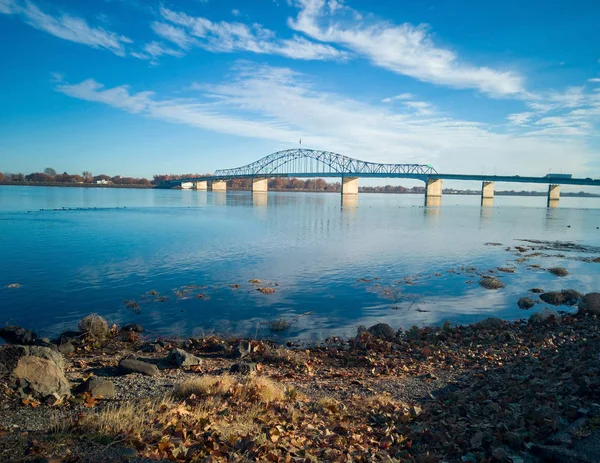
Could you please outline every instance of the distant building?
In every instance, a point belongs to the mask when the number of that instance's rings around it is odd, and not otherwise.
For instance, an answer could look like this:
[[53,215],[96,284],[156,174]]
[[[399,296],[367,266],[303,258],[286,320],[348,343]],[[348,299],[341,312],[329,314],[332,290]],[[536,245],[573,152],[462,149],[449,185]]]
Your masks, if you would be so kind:
[[105,180],[106,179],[102,179],[100,180],[96,180],[96,184],[101,185],[105,185],[109,184],[109,181]]

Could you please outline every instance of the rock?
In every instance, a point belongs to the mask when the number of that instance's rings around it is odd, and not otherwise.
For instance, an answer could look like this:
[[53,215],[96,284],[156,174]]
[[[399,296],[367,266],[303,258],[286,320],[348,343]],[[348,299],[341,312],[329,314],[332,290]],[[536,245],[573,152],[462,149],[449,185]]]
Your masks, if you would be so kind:
[[579,309],[596,315],[600,315],[600,293],[594,292],[596,293],[589,293],[584,296],[581,300],[579,304]]
[[548,271],[553,274],[560,277],[564,277],[568,275],[570,273],[563,267],[552,267],[554,268],[549,268]]
[[124,358],[119,363],[119,367],[123,372],[128,373],[138,373],[149,376],[153,376],[159,374],[159,371],[156,365],[145,362],[140,360],[129,358]]
[[543,293],[544,291],[543,289],[539,288],[532,288],[530,291],[533,293],[540,294],[538,293]]
[[564,298],[564,304],[568,305],[569,306],[573,306],[577,304],[581,299],[583,295],[577,291],[572,289],[566,289],[561,291],[562,294]]
[[240,374],[247,375],[251,374],[257,371],[257,367],[256,363],[249,362],[245,362],[243,363],[238,363],[231,366],[230,371],[232,373],[236,373]]
[[527,310],[531,308],[535,305],[535,301],[530,297],[521,297],[518,301],[518,305],[520,309],[522,309]]
[[537,324],[544,323],[553,319],[559,319],[560,317],[557,312],[551,309],[547,308],[542,312],[534,313],[530,318],[530,323]]
[[90,314],[79,321],[78,328],[84,333],[98,340],[103,340],[107,337],[109,333],[109,329],[108,324],[102,317],[96,314]]
[[477,325],[478,326],[482,328],[490,330],[494,330],[502,328],[504,326],[504,322],[500,319],[495,317],[490,317],[479,322]]
[[0,337],[4,339],[7,343],[11,344],[26,345],[32,345],[36,342],[37,337],[36,333],[18,326],[7,326],[0,329]]
[[175,348],[170,351],[167,357],[168,364],[175,365],[181,367],[185,367],[194,366],[202,364],[202,359],[181,349]]
[[76,393],[89,393],[93,397],[101,397],[107,399],[115,398],[116,394],[114,385],[111,381],[93,376],[94,377],[89,378],[78,386],[75,390]]
[[121,332],[131,332],[140,333],[144,331],[143,327],[139,324],[127,324],[120,329]]
[[31,346],[11,345],[0,348],[0,374],[12,371],[16,366],[20,358],[26,356],[33,356],[43,358],[52,361],[57,364],[60,369],[64,371],[65,365],[65,361],[63,356],[59,353],[46,347],[38,346]]
[[485,276],[479,280],[479,285],[486,289],[498,289],[503,288],[506,286],[504,282],[500,281],[498,278],[494,277]]
[[390,339],[395,336],[395,332],[393,328],[388,324],[383,323],[379,323],[370,327],[367,331],[372,335],[376,337],[386,339]]
[[13,346],[5,346],[0,351],[0,376],[8,377],[8,382],[12,387],[20,389],[23,394],[32,396],[37,399],[43,400],[55,394],[61,397],[70,395],[70,385],[64,374],[64,360],[61,355],[47,348],[38,346]]
[[75,345],[76,344],[80,341],[83,335],[83,333],[78,331],[65,331],[55,340],[55,344],[58,345],[63,344],[69,342]]
[[70,342],[66,342],[57,346],[57,351],[64,355],[68,355],[76,350],[74,345]]
[[551,292],[544,293],[539,296],[541,300],[549,304],[553,305],[558,306],[563,304],[565,299],[563,293],[557,291],[553,291]]
[[234,358],[244,358],[249,355],[250,355],[251,351],[251,345],[249,341],[240,341],[236,346],[234,349],[233,354]]

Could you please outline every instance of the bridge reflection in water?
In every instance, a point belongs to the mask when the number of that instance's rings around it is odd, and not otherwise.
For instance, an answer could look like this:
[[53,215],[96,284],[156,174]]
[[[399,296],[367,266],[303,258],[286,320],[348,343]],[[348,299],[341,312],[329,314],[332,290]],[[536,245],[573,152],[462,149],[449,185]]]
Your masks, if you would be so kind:
[[166,181],[159,187],[170,188],[187,184],[193,184],[195,189],[202,190],[210,189],[214,192],[225,192],[227,188],[227,181],[234,179],[252,179],[252,192],[257,195],[255,205],[267,205],[266,194],[268,190],[268,179],[277,177],[288,178],[294,177],[301,178],[321,177],[326,178],[341,178],[342,207],[356,207],[358,202],[351,198],[359,196],[358,178],[401,178],[419,180],[425,182],[425,207],[441,207],[443,189],[442,180],[481,181],[481,206],[486,207],[493,206],[495,182],[542,184],[548,185],[547,207],[558,207],[560,196],[560,185],[600,186],[600,179],[582,178],[575,178],[567,174],[551,174],[541,177],[534,177],[458,174],[440,174],[429,164],[386,164],[363,161],[332,152],[307,149],[291,149],[274,153],[250,164],[238,168],[218,170],[212,175],[195,178],[185,178]]

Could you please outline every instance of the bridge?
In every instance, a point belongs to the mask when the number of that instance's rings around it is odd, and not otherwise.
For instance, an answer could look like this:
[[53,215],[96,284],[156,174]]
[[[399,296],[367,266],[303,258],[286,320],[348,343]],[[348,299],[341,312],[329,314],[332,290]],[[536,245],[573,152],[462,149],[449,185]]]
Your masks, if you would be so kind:
[[247,178],[252,179],[252,193],[266,193],[268,189],[268,179],[278,177],[337,177],[342,179],[342,196],[358,195],[358,178],[402,178],[419,180],[425,182],[425,205],[441,205],[442,180],[482,181],[481,205],[491,205],[493,201],[495,182],[548,184],[548,207],[556,207],[560,198],[560,185],[600,186],[600,179],[584,178],[576,178],[563,174],[551,174],[541,177],[524,176],[453,174],[438,173],[430,164],[388,164],[363,161],[332,152],[308,149],[290,149],[276,152],[245,166],[229,169],[218,170],[211,176],[178,179],[164,182],[160,187],[173,187],[191,183],[199,190],[226,191],[226,181],[234,179]]

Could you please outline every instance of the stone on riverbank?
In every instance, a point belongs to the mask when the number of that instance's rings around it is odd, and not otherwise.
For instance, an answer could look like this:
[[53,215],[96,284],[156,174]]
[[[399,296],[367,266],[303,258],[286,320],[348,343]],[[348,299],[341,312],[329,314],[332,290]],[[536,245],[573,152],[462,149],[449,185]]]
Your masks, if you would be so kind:
[[101,397],[107,399],[115,398],[116,394],[114,384],[108,380],[93,376],[94,377],[89,378],[78,386],[76,387],[75,392],[78,393],[89,393],[93,397]]
[[518,301],[518,305],[520,309],[527,310],[531,308],[535,305],[535,301],[530,297],[521,297]]
[[551,292],[544,293],[539,296],[542,301],[552,305],[558,306],[563,304],[565,300],[565,298],[562,292],[555,291],[551,291]]
[[367,331],[373,336],[384,339],[390,339],[395,336],[395,332],[393,328],[389,324],[383,323],[379,323],[370,327]]
[[235,373],[245,375],[249,375],[256,372],[257,370],[257,364],[252,362],[245,362],[241,363],[238,363],[231,366],[230,371],[231,373]]
[[103,340],[107,337],[109,333],[109,329],[108,324],[102,317],[96,314],[90,314],[79,321],[79,329],[84,333],[98,340]]
[[10,344],[25,345],[32,345],[36,342],[37,336],[35,332],[23,328],[18,326],[7,326],[0,329],[0,337]]
[[70,384],[64,374],[64,359],[60,354],[48,348],[37,346],[6,346],[0,350],[0,376],[7,377],[11,386],[19,389],[25,394],[41,400],[56,395],[61,398],[70,395]]
[[202,364],[202,359],[179,348],[173,348],[169,353],[167,357],[167,361],[169,364],[181,367],[185,367],[194,366]]
[[584,295],[573,289],[566,289],[561,291],[563,295],[564,299],[564,304],[568,305],[569,306],[573,306],[577,304],[581,299]]
[[596,315],[600,315],[600,293],[596,292],[592,293],[589,293],[584,296],[579,304],[579,309]]
[[127,374],[132,373],[137,373],[142,374],[148,376],[154,376],[159,374],[158,366],[143,361],[131,358],[126,358],[119,361],[119,366],[120,370]]
[[491,330],[496,330],[501,328],[504,326],[504,322],[499,318],[494,317],[490,317],[488,318],[483,320],[476,324],[478,326],[484,329]]
[[504,282],[500,281],[498,278],[494,277],[484,276],[486,277],[481,278],[479,282],[480,286],[486,289],[494,290],[498,289],[503,288],[506,286]]
[[131,332],[140,333],[144,331],[143,327],[139,324],[135,324],[131,323],[133,324],[128,324],[124,326],[119,330],[122,332]]
[[548,269],[549,272],[556,276],[563,277],[567,276],[569,274],[568,270],[563,267],[554,267]]
[[534,314],[530,317],[530,322],[534,324],[539,324],[544,323],[553,319],[558,320],[560,317],[558,313],[552,309],[546,308],[543,312],[539,312]]

